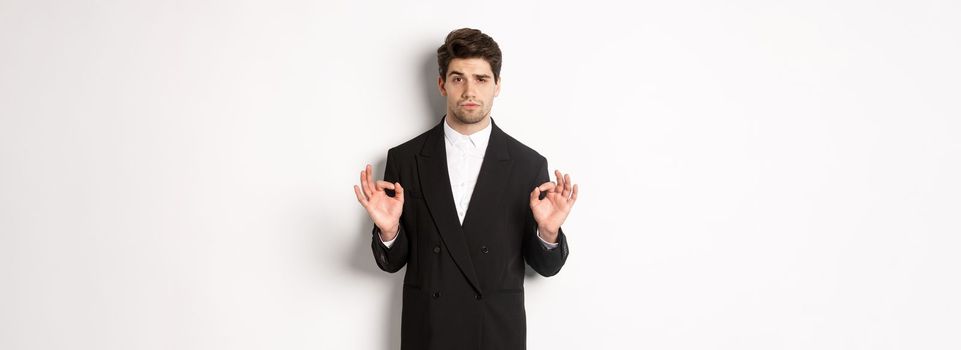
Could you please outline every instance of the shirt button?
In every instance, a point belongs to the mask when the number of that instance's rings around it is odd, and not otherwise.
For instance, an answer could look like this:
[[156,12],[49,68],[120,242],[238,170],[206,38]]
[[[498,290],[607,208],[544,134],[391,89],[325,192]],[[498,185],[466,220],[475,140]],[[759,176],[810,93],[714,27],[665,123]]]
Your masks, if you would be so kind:
[[487,254],[489,251],[487,247],[482,245],[480,249],[483,254]]

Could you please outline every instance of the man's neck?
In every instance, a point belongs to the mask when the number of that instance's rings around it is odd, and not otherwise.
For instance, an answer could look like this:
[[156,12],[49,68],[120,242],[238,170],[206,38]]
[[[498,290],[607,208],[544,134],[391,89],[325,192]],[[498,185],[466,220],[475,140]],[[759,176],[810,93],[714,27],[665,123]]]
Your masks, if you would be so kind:
[[449,112],[445,118],[445,122],[453,129],[459,133],[463,135],[470,135],[475,133],[487,127],[490,123],[490,115],[485,116],[482,120],[478,122],[473,124],[469,124],[461,123],[456,118],[450,117]]

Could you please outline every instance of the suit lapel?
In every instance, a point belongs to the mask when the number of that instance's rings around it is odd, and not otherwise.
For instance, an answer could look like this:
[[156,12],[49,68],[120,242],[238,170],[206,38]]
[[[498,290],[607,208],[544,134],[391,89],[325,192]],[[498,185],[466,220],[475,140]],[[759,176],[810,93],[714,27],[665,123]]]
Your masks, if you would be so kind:
[[[506,135],[492,122],[492,128],[489,142],[468,208],[463,225],[465,227],[469,227],[478,220],[484,221],[485,216],[498,213],[491,210],[493,208],[501,208],[501,199],[506,187],[512,167],[512,161],[507,150]],[[488,218],[495,220],[500,218]]]
[[[455,209],[446,159],[446,149],[443,125],[439,123],[428,135],[421,153],[416,157],[421,188],[430,213],[442,239],[456,265],[472,286],[476,292],[480,293],[478,279],[469,254],[469,248]],[[442,118],[441,123],[445,123]]]

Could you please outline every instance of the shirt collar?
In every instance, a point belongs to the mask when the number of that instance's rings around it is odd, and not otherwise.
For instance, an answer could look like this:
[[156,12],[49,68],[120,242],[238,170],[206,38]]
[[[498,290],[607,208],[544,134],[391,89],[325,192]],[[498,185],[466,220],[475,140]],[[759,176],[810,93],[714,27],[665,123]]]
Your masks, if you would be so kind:
[[492,129],[492,121],[490,121],[486,127],[470,135],[465,135],[461,134],[452,128],[447,122],[446,116],[445,115],[444,128],[445,137],[450,143],[455,145],[459,142],[466,141],[468,145],[472,145],[476,150],[486,150]]

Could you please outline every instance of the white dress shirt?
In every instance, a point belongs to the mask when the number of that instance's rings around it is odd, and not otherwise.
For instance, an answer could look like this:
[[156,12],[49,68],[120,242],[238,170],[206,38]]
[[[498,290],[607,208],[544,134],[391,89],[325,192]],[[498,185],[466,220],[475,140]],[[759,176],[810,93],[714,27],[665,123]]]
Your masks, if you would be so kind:
[[[445,117],[443,125],[444,129],[448,171],[450,183],[456,210],[460,223],[463,224],[471,198],[488,145],[493,124],[489,122],[485,128],[469,135],[460,134],[449,125]],[[538,237],[547,249],[555,249],[559,243],[550,243],[543,240],[538,233]],[[389,249],[396,238],[392,240],[383,242]]]

